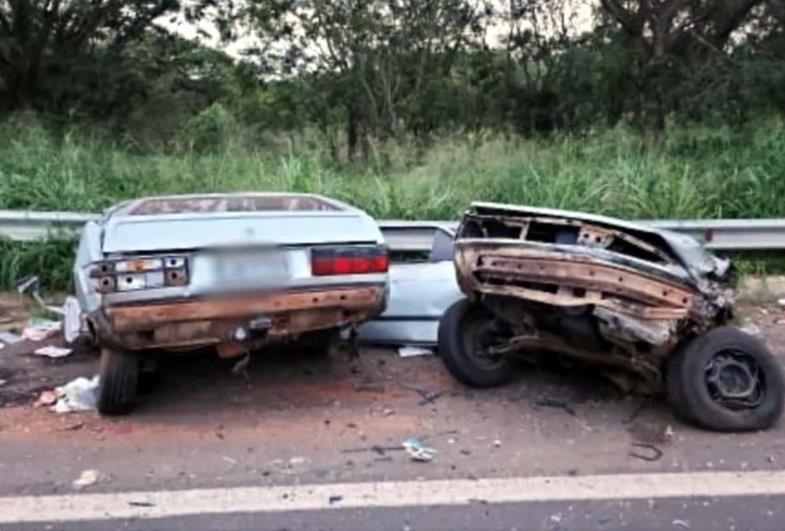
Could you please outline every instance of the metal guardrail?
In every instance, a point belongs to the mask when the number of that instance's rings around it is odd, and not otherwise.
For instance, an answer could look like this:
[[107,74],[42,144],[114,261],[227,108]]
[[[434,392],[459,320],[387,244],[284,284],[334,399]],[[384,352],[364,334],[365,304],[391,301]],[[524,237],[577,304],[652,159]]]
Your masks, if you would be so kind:
[[[692,235],[705,243],[710,250],[732,250],[746,251],[755,250],[785,250],[785,219],[721,219],[717,220],[643,220],[639,223]],[[0,210],[0,237],[18,241],[29,241],[51,236],[77,232],[86,222],[99,219],[99,214],[66,212],[44,212]],[[435,230],[455,231],[457,222],[381,220],[380,224],[392,249],[402,251],[429,251]]]

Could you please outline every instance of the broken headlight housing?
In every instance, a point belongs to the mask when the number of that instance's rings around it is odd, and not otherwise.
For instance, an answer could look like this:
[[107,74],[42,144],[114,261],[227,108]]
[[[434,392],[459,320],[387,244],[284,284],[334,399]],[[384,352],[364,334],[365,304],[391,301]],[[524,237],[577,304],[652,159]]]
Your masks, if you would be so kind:
[[95,290],[102,293],[131,291],[185,285],[189,282],[188,256],[178,255],[168,255],[166,256],[144,257],[102,261],[92,264],[90,268],[90,274]]

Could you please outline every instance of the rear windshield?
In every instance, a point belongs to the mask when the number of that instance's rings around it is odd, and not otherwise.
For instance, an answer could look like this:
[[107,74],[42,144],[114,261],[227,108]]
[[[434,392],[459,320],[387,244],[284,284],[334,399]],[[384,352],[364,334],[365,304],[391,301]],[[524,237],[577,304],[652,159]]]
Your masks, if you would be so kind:
[[159,198],[144,200],[133,206],[127,215],[146,215],[192,213],[233,212],[290,211],[335,211],[341,208],[319,198],[293,195],[276,195],[274,196],[214,196],[192,197]]

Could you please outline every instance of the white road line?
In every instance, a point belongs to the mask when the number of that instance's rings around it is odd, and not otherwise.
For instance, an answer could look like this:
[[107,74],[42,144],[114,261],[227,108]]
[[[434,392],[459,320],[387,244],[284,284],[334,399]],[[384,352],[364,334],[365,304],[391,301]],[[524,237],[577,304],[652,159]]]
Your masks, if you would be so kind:
[[491,503],[558,501],[570,500],[649,499],[683,497],[721,497],[751,495],[785,495],[785,471],[758,471],[754,472],[710,472],[602,475],[570,477],[565,476],[468,480],[403,481],[283,486],[238,487],[148,492],[132,492],[43,496],[0,497],[0,524],[48,521],[52,522],[136,518],[157,518],[201,514],[298,511],[351,508],[411,507],[441,505],[465,505],[481,500]]

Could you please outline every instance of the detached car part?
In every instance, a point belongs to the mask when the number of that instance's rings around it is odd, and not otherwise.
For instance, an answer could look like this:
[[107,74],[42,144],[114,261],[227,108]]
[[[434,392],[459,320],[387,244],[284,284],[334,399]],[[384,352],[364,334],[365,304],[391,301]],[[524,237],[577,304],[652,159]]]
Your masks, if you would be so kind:
[[783,408],[783,375],[778,362],[760,340],[726,324],[732,317],[733,297],[728,286],[730,263],[707,252],[700,243],[691,237],[606,217],[565,211],[475,202],[463,218],[455,242],[455,264],[459,286],[466,297],[449,308],[439,324],[439,350],[447,368],[460,382],[479,387],[501,385],[511,376],[514,357],[539,352],[555,352],[601,367],[610,378],[627,390],[650,393],[665,389],[676,410],[685,418],[705,428],[717,430],[748,430],[768,428],[778,420]]
[[354,337],[357,325],[380,314],[386,306],[389,262],[384,241],[375,221],[365,212],[332,199],[314,195],[261,193],[176,196],[145,198],[123,203],[107,211],[100,223],[88,223],[82,233],[74,269],[77,294],[90,329],[102,349],[98,408],[103,414],[124,413],[132,408],[136,395],[141,354],[153,350],[178,350],[213,345],[222,357],[242,356],[268,343],[319,336],[318,344],[329,350],[338,337]]

